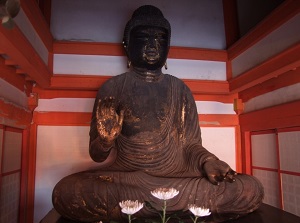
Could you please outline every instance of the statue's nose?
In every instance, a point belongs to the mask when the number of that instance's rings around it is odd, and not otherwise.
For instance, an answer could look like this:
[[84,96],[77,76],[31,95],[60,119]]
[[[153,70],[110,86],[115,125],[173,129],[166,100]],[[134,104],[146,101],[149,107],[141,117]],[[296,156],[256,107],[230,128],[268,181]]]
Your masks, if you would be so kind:
[[152,37],[148,39],[148,47],[152,48],[156,48],[157,47],[157,43],[156,38]]

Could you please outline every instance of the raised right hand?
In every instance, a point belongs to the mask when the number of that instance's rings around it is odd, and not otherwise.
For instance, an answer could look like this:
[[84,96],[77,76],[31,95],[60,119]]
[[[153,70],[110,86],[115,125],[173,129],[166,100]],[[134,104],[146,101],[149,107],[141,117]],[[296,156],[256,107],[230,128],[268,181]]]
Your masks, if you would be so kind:
[[97,129],[100,137],[103,141],[104,143],[109,144],[113,143],[113,142],[119,135],[121,131],[124,117],[124,110],[120,110],[120,114],[117,114],[116,109],[116,103],[115,98],[111,97],[108,97],[101,100],[102,99],[99,100],[96,112],[97,125]]

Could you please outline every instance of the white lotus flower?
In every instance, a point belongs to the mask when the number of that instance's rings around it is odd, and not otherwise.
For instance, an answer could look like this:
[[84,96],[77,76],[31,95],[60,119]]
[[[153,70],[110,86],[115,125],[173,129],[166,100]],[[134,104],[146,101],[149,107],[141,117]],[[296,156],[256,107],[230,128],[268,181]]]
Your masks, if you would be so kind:
[[175,190],[177,189],[171,188],[158,188],[153,191],[151,191],[151,194],[155,197],[162,200],[167,200],[171,199],[177,195],[178,195],[179,191]]
[[126,214],[130,215],[134,214],[143,208],[143,203],[141,203],[136,200],[136,201],[127,200],[125,201],[119,202],[120,208],[121,206],[121,211]]
[[197,205],[188,205],[189,210],[197,217],[202,217],[210,215],[212,213],[209,210],[209,209],[204,208],[196,206]]

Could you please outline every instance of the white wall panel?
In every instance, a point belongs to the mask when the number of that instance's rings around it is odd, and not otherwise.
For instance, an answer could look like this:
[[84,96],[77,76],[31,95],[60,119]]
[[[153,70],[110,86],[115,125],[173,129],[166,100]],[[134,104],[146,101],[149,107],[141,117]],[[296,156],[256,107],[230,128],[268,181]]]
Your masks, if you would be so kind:
[[252,135],[251,137],[252,157],[252,165],[255,166],[260,167],[271,168],[275,169],[278,168],[277,158],[276,143],[276,134],[261,134],[259,135]]
[[122,73],[127,72],[127,58],[124,56],[111,56],[79,55],[55,54],[53,60],[53,74],[67,74],[90,75],[94,75],[115,76]]
[[[91,55],[80,55],[58,54],[54,54],[53,70],[54,74],[67,74],[90,75],[95,75],[114,76],[128,71],[127,64],[127,58],[123,56],[113,56]],[[168,70],[163,69],[163,73],[167,73],[180,78],[190,79],[209,80],[218,80],[222,81],[226,80],[226,63],[224,62],[207,61],[197,60],[169,59],[167,60],[168,66]]]
[[253,169],[253,176],[254,176],[259,179],[262,184],[263,184],[265,195],[263,201],[265,203],[271,205],[275,207],[280,208],[280,197],[278,179],[278,173],[276,172],[267,171],[263,170]]
[[18,221],[19,206],[20,192],[20,175],[21,161],[22,139],[22,133],[18,132],[14,132],[2,129],[0,129],[0,147],[0,174],[6,174],[1,176],[0,185],[0,222],[6,222],[17,223]]
[[56,98],[54,99],[39,99],[38,107],[34,110],[38,112],[49,111],[72,112],[92,112],[95,100],[95,98]]
[[121,43],[122,41],[124,28],[126,23],[130,18],[134,10],[138,7],[145,4],[151,4],[156,6],[161,9],[164,15],[171,23],[172,31],[171,46],[180,46],[195,47],[213,49],[225,49],[226,44],[224,26],[222,0],[215,1],[205,0],[189,0],[188,2],[179,0],[166,0],[162,1],[154,0],[145,0],[133,1],[115,0],[105,1],[91,0],[87,1],[83,0],[52,0],[51,30],[55,39],[60,40],[106,42]]
[[172,59],[168,59],[167,61],[168,65],[168,69],[167,71],[163,70],[164,73],[167,73],[177,77],[177,78],[184,79],[208,80],[226,81],[226,63],[224,62],[208,61],[198,60],[194,60]]
[[282,170],[296,172],[300,173],[300,131],[294,131],[290,132],[280,132],[278,135],[279,141],[280,161],[280,165]]
[[300,14],[291,19],[274,31],[247,50],[234,59],[232,61],[232,68],[233,78],[252,68],[258,65],[267,59],[272,57],[276,55],[285,49],[300,41],[300,31],[299,27],[300,23]]
[[18,223],[19,211],[20,189],[20,174],[18,171],[17,173],[11,174],[3,177],[1,181],[0,196],[0,222],[3,223]]
[[300,188],[300,176],[296,176],[284,174],[282,174],[282,186],[283,198],[284,210],[289,212],[298,216],[300,216],[300,192],[299,194]]
[[196,103],[198,114],[236,114],[233,109],[233,104],[227,103],[216,102],[210,101],[196,101]]
[[281,88],[265,94],[256,97],[251,99],[244,104],[244,111],[245,113],[265,108],[294,101],[296,100],[300,100],[300,83],[298,83],[293,85]]
[[13,171],[20,170],[21,168],[21,162],[22,142],[22,133],[7,131],[5,131],[4,146],[4,156],[5,156],[3,161],[2,172],[5,173]]
[[235,133],[235,128],[231,127],[203,127],[201,128],[202,136],[202,141],[203,145],[206,149],[214,154],[222,160],[226,162],[230,165],[232,169],[236,170],[236,154]]
[[[56,98],[52,99],[39,99],[38,107],[34,110],[37,112],[57,111],[64,112],[92,112],[95,100],[94,98]],[[235,114],[233,108],[233,104],[210,101],[196,101],[196,103],[198,114]]]
[[85,126],[38,126],[37,137],[36,171],[35,188],[35,198],[34,221],[36,223],[40,221],[50,210],[52,207],[52,191],[56,183],[61,179],[69,174],[85,170],[91,167],[97,166],[97,163],[93,162],[89,155],[88,149],[89,141],[89,127]]

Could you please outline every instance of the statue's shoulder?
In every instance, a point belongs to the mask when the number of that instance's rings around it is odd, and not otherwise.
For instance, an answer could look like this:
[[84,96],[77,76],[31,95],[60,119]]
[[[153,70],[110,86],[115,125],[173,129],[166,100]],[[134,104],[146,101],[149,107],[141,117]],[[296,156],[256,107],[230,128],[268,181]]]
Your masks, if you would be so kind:
[[100,97],[100,95],[109,95],[116,94],[118,90],[118,86],[119,87],[123,84],[126,77],[126,73],[123,73],[112,77],[107,80],[99,87],[98,92],[98,97]]
[[127,74],[127,72],[125,73],[123,73],[112,77],[107,80],[104,84],[109,84],[109,85],[121,82],[126,78]]
[[108,79],[100,86],[99,90],[109,88],[113,88],[124,82],[124,80],[126,77],[126,73],[123,73],[112,77]]
[[170,74],[164,74],[165,76],[165,78],[169,79],[172,83],[180,87],[186,87],[186,85],[182,80],[177,77],[174,76]]

